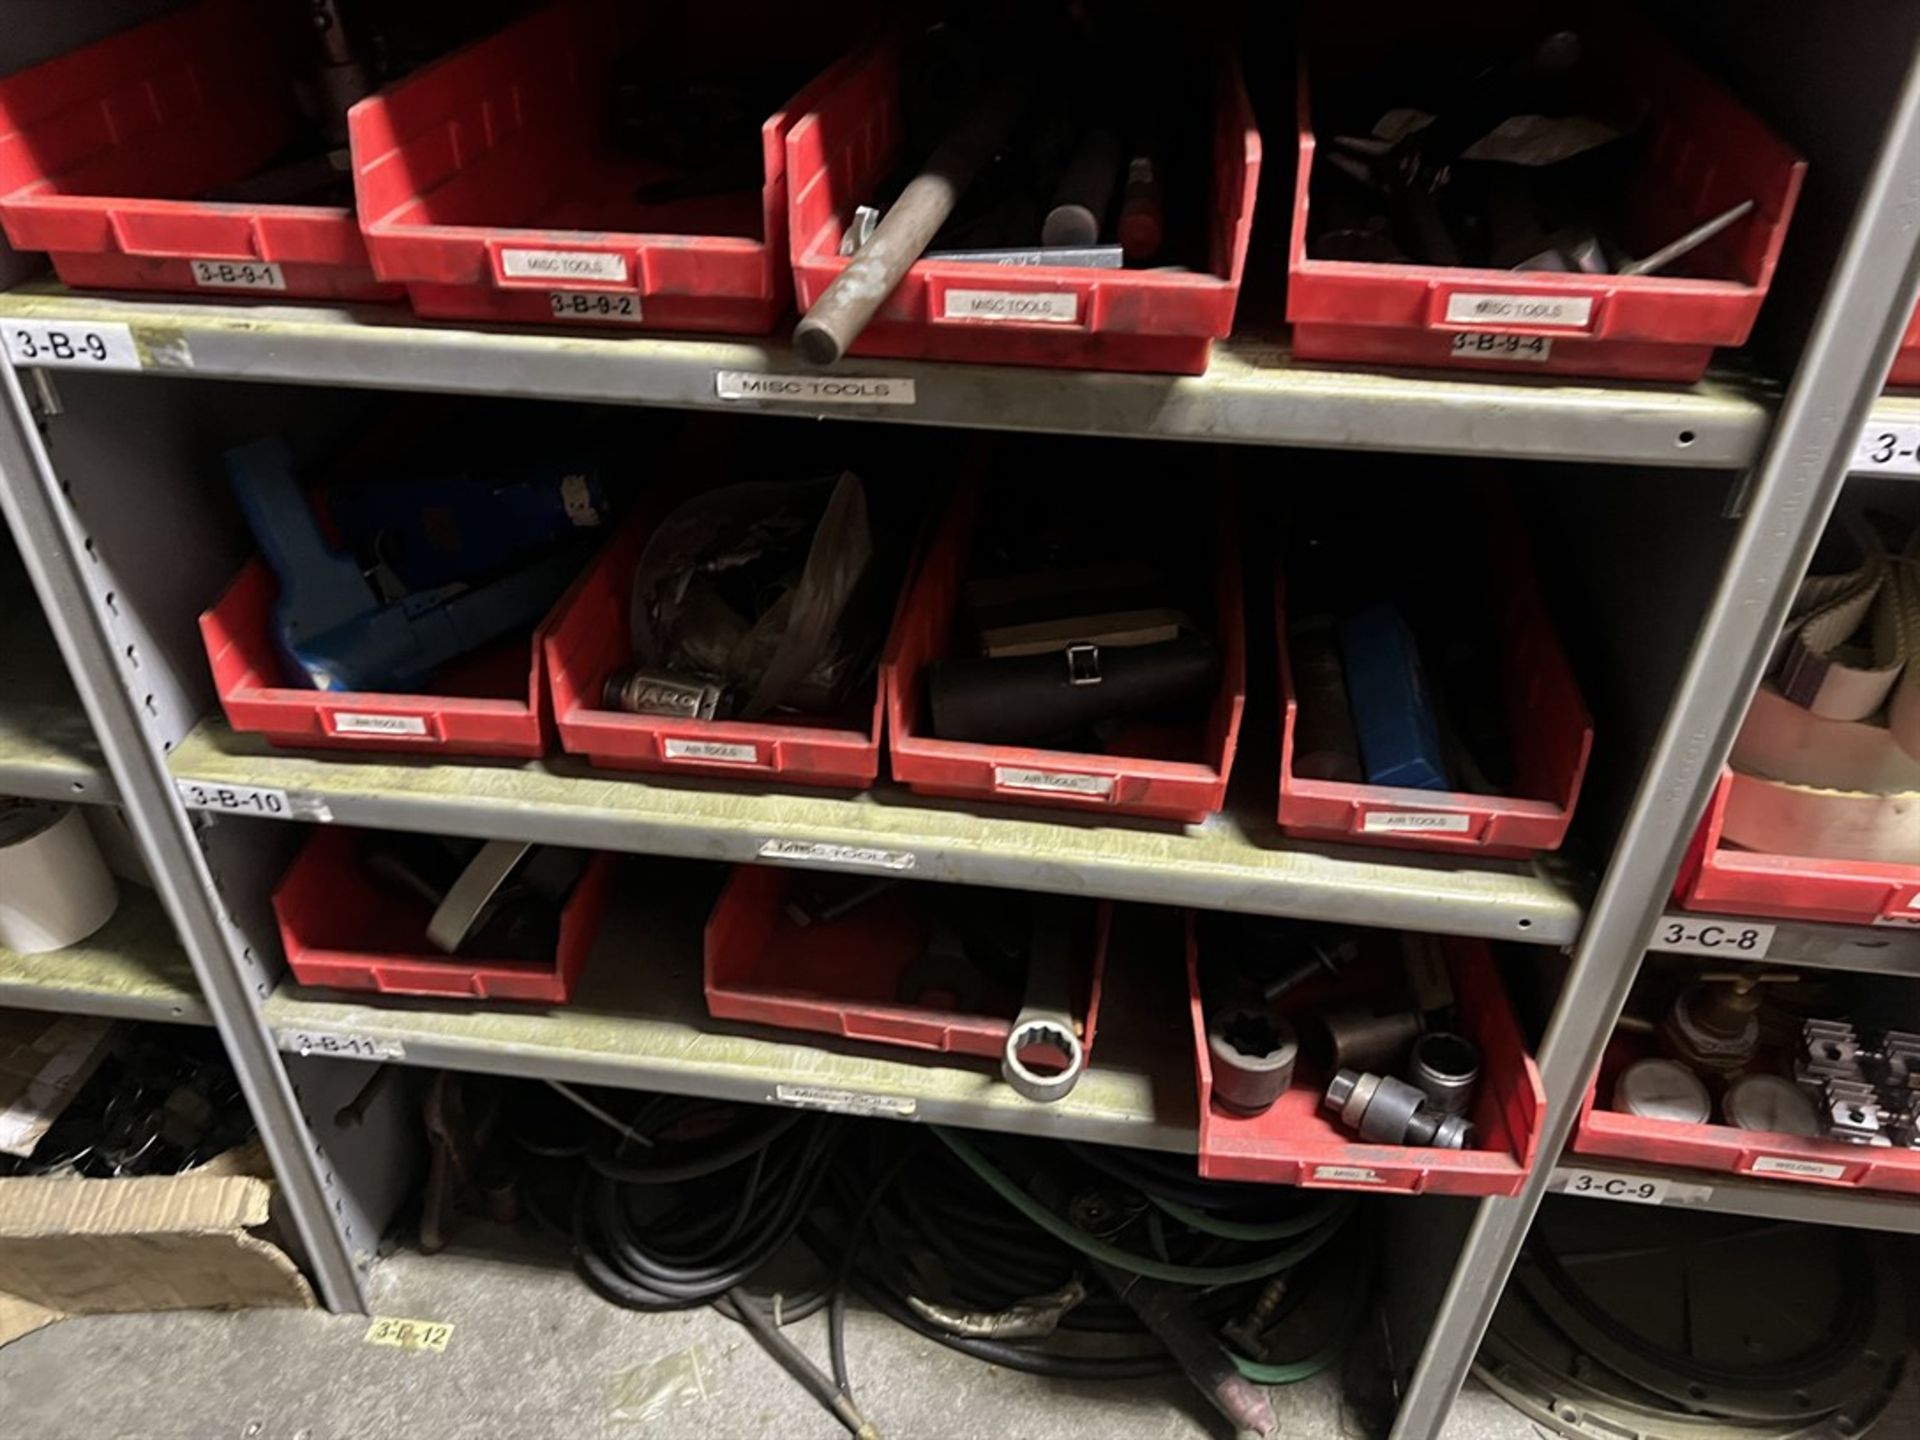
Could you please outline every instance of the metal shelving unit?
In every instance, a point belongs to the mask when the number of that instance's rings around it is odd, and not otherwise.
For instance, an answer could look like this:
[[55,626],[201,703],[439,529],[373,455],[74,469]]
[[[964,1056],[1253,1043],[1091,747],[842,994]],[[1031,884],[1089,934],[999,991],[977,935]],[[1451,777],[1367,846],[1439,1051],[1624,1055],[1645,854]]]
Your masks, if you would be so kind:
[[1281,839],[1265,791],[1204,826],[1057,819],[1045,811],[939,804],[887,786],[859,796],[750,790],[737,786],[603,771],[560,757],[524,765],[449,764],[283,752],[210,719],[197,726],[168,756],[169,768],[189,809],[232,811],[236,786],[280,791],[289,799],[287,818],[742,862],[773,860],[817,868],[865,868],[917,879],[1001,886],[1398,927],[1564,946],[1578,933],[1582,906],[1558,867],[1313,845]]
[[0,1007],[205,1025],[213,1019],[200,994],[187,955],[174,936],[170,922],[154,893],[144,888],[123,883],[118,909],[106,925],[87,940],[59,951],[28,956],[0,947]]
[[[828,404],[803,379],[781,400],[732,400],[730,375],[806,377],[785,344],[437,325],[391,310],[72,295],[41,281],[0,295],[0,319],[127,331],[108,376],[71,378],[0,364],[0,498],[85,711],[45,724],[0,686],[0,789],[121,799],[253,1106],[317,1280],[336,1309],[362,1307],[374,1243],[397,1194],[392,1125],[342,1130],[333,1117],[373,1060],[844,1109],[1189,1152],[1197,1123],[1183,993],[1165,967],[1116,955],[1093,1068],[1061,1106],[1024,1105],[980,1064],[913,1057],[712,1022],[700,1000],[695,930],[620,910],[573,1007],[500,1010],[313,993],[286,982],[265,895],[305,824],[335,823],[550,841],[710,860],[911,865],[911,876],[1430,930],[1568,948],[1572,959],[1539,1055],[1548,1101],[1541,1155],[1558,1155],[1635,974],[1776,627],[1847,472],[1862,422],[1920,426],[1920,399],[1875,396],[1920,281],[1911,178],[1920,172],[1920,55],[1895,106],[1870,124],[1879,155],[1784,392],[1738,369],[1689,387],[1325,369],[1293,363],[1281,342],[1241,337],[1220,346],[1208,374],[1190,379],[888,361],[849,367],[912,403]],[[1271,789],[1242,773],[1230,813],[1202,828],[1099,823],[927,802],[886,788],[855,799],[612,775],[558,758],[530,765],[449,764],[281,753],[229,732],[215,713],[192,622],[243,543],[196,468],[207,393],[239,394],[236,382],[292,388],[319,408],[329,390],[392,389],[1109,436],[1562,462],[1567,481],[1612,499],[1609,477],[1656,469],[1673,493],[1731,477],[1727,555],[1708,603],[1683,615],[1693,643],[1671,680],[1644,682],[1645,745],[1624,758],[1618,825],[1598,827],[1598,885],[1564,867],[1432,858],[1285,842],[1272,829]],[[1436,1437],[1538,1205],[1576,1167],[1538,1164],[1518,1198],[1479,1202],[1439,1304],[1395,1423],[1394,1440]],[[1662,1203],[1920,1234],[1920,1201],[1851,1190],[1606,1165],[1607,1171],[1663,1186]],[[1769,960],[1920,976],[1920,932],[1780,924]],[[30,985],[46,1001],[97,1009],[141,948],[105,945],[115,956],[73,957],[73,975]],[[277,791],[296,825],[252,818],[221,791]],[[165,970],[121,986],[127,1006],[158,1006]],[[123,505],[133,464],[149,494]],[[278,392],[253,388],[244,403],[269,408]],[[16,980],[0,961],[0,1004]]]

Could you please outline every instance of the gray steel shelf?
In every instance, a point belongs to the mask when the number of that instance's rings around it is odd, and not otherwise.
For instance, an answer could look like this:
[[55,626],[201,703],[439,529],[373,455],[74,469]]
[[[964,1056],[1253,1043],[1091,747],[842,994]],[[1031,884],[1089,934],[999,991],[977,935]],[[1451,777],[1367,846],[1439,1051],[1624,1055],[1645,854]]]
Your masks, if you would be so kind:
[[[1764,959],[1769,965],[1826,968],[1920,978],[1920,926],[1819,924],[1752,917],[1718,916],[1683,912],[1690,925],[1718,924],[1733,932],[1755,925],[1773,925],[1773,937],[1763,955],[1740,956],[1729,950],[1728,958]],[[1661,944],[1662,927],[1657,925],[1649,951],[1661,953],[1691,953]]]
[[212,1024],[185,953],[164,910],[152,890],[123,883],[118,908],[106,926],[85,941],[63,950],[28,956],[0,947],[0,1007],[195,1024]]
[[[1177,965],[1156,964],[1137,942],[1143,926],[1116,926],[1089,1067],[1068,1097],[1045,1105],[1026,1101],[1004,1084],[993,1061],[837,1041],[832,1037],[716,1021],[708,1016],[702,989],[701,910],[688,904],[685,871],[666,866],[660,896],[636,895],[636,876],[625,876],[572,1002],[561,1008],[366,997],[282,985],[263,1007],[282,1049],[586,1084],[662,1091],[757,1103],[802,1104],[968,1127],[1192,1153],[1197,1143],[1197,1099],[1183,977]],[[1178,928],[1166,923],[1161,938],[1178,955]]]
[[1741,375],[1721,374],[1687,387],[1482,374],[1319,368],[1293,362],[1278,341],[1238,337],[1220,344],[1207,374],[1190,378],[886,360],[849,361],[841,378],[879,375],[913,380],[915,404],[815,404],[721,400],[716,387],[720,371],[816,375],[793,356],[784,339],[726,340],[521,327],[473,328],[422,321],[397,307],[264,306],[184,298],[139,300],[75,294],[41,280],[0,295],[0,318],[128,326],[143,369],[156,374],[831,416],[954,426],[1347,449],[1544,458],[1727,469],[1751,463],[1771,420],[1770,387]]
[[[1567,1188],[1575,1171],[1587,1170],[1637,1181],[1662,1182],[1667,1188],[1661,1205],[1781,1220],[1920,1234],[1920,1196],[1783,1181],[1758,1180],[1734,1174],[1619,1162],[1601,1157],[1572,1157],[1554,1170],[1548,1193],[1575,1194]],[[1577,1198],[1626,1203],[1653,1203],[1627,1200],[1594,1188]]]
[[0,598],[0,796],[81,802],[112,802],[115,793],[90,725],[67,675],[56,645],[30,590],[9,588]]
[[72,707],[12,700],[6,693],[4,677],[0,677],[0,795],[59,801],[111,802],[114,796],[113,784],[103,765],[88,721],[76,702]]
[[[285,791],[293,818],[735,862],[763,861],[768,845],[856,847],[916,878],[1261,913],[1562,945],[1577,934],[1583,910],[1570,882],[1530,863],[1438,857],[1283,841],[1265,812],[1221,815],[1202,827],[1081,818],[1019,808],[948,805],[884,786],[865,794],[775,792],[721,782],[679,781],[601,771],[561,756],[529,764],[451,763],[280,751],[209,718],[171,751],[169,765],[190,807],[221,811],[217,787],[239,785]],[[843,851],[820,858],[780,856],[818,869],[846,863]]]

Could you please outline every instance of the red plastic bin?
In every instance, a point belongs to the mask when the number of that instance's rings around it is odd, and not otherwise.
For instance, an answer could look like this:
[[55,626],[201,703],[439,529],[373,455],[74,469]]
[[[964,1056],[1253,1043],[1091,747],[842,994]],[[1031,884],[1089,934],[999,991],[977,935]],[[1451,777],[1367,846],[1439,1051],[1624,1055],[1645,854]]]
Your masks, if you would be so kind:
[[321,691],[283,685],[284,669],[271,634],[272,610],[277,592],[273,574],[263,560],[251,560],[214,606],[200,616],[200,629],[224,712],[234,730],[261,734],[277,745],[311,748],[530,758],[546,754],[551,736],[540,647],[552,616],[526,641],[503,641],[444,669],[437,682],[444,693],[402,694]]
[[873,681],[871,701],[859,704],[861,723],[856,729],[851,717],[788,716],[779,721],[697,721],[664,716],[631,714],[602,707],[604,681],[616,670],[632,663],[629,614],[632,581],[656,513],[636,515],[605,549],[556,614],[544,648],[561,748],[603,767],[738,779],[772,777],[794,784],[858,789],[870,786],[878,776],[883,714],[878,677]]
[[724,8],[675,14],[674,7],[625,7],[598,0],[563,0],[355,105],[349,116],[356,189],[374,266],[383,279],[405,282],[413,308],[423,316],[625,328],[765,333],[787,310],[792,285],[786,259],[785,141],[791,121],[813,92],[804,91],[761,126],[764,177],[759,190],[646,207],[633,194],[655,167],[615,152],[606,130],[610,69],[630,45],[645,43],[698,56],[702,42],[670,27],[734,25],[721,42],[735,51],[758,33]]
[[[1243,1117],[1212,1105],[1213,1079],[1199,971],[1199,938],[1192,913],[1187,916],[1187,971],[1199,1099],[1199,1174],[1209,1178],[1291,1184],[1311,1188],[1486,1196],[1517,1195],[1536,1157],[1545,1102],[1543,1085],[1498,977],[1491,950],[1483,940],[1448,937],[1439,940],[1452,980],[1460,1026],[1482,1051],[1482,1077],[1472,1115],[1481,1143],[1474,1151],[1379,1145],[1358,1141],[1320,1105],[1327,1076],[1314,1061],[1312,1045],[1304,1043],[1290,1088],[1264,1114]],[[1380,973],[1367,963],[1376,953],[1335,981],[1304,984],[1288,996],[1288,1008],[1303,1017],[1324,1003],[1363,996]],[[1305,1042],[1309,1022],[1295,1022]]]
[[1677,901],[1687,910],[1852,924],[1920,927],[1920,841],[1913,864],[1770,854],[1747,850],[1723,842],[1722,832],[1729,803],[1735,803],[1743,778],[1728,769],[1722,774],[1680,874],[1675,893]]
[[1920,1195],[1920,1153],[1898,1147],[1857,1146],[1827,1139],[1746,1130],[1721,1124],[1696,1124],[1644,1118],[1604,1108],[1597,1097],[1611,1094],[1616,1075],[1633,1061],[1643,1057],[1635,1037],[1617,1035],[1603,1058],[1600,1075],[1585,1100],[1569,1145],[1575,1154],[1840,1188],[1862,1188]]
[[1920,307],[1917,307],[1906,331],[1900,348],[1897,352],[1890,371],[1888,382],[1889,386],[1910,387],[1920,387]]
[[1307,253],[1309,201],[1315,149],[1310,86],[1341,70],[1377,63],[1383,41],[1411,50],[1425,33],[1441,44],[1472,22],[1487,28],[1543,27],[1536,5],[1496,6],[1499,21],[1454,7],[1404,4],[1350,10],[1304,38],[1297,99],[1299,165],[1295,183],[1287,308],[1295,355],[1301,359],[1694,382],[1702,376],[1716,347],[1743,345],[1766,295],[1803,179],[1806,164],[1737,101],[1682,56],[1656,29],[1618,8],[1580,18],[1583,70],[1606,91],[1645,96],[1655,107],[1645,166],[1628,201],[1624,242],[1645,255],[1745,200],[1756,210],[1679,263],[1692,274],[1597,276],[1313,259]]
[[1513,744],[1518,796],[1497,796],[1373,785],[1297,776],[1293,769],[1298,705],[1289,652],[1283,581],[1275,584],[1275,609],[1283,706],[1278,819],[1284,833],[1292,837],[1346,841],[1395,848],[1454,851],[1518,858],[1559,848],[1571,821],[1592,746],[1593,724],[1577,682],[1540,597],[1530,563],[1511,543],[1489,566],[1503,590],[1500,607],[1503,703]]
[[258,172],[298,136],[292,69],[267,29],[263,9],[244,0],[203,0],[187,10],[128,30],[0,81],[0,221],[16,249],[48,252],[62,281],[80,287],[244,294],[253,298],[399,299],[400,289],[376,282],[353,210],[343,206],[218,203],[194,198]]
[[[921,887],[905,883],[869,900],[833,924],[796,925],[784,910],[785,901],[807,877],[778,867],[736,866],[707,924],[704,944],[705,986],[709,1012],[717,1017],[931,1051],[999,1058],[1022,999],[1018,993],[983,994],[976,1009],[938,1010],[900,1001],[898,992],[907,969],[926,952],[930,921]],[[1096,908],[1093,944],[1077,982],[1082,1043],[1090,1063],[1097,1020],[1112,905],[1103,901]]]
[[[1213,340],[1231,333],[1254,210],[1261,156],[1260,139],[1235,57],[1220,61],[1216,87],[1209,273],[1184,274],[1054,267],[1011,268],[979,263],[922,260],[914,264],[850,349],[860,355],[1189,374],[1206,370]],[[838,251],[855,205],[868,199],[900,161],[904,127],[900,81],[903,41],[896,37],[877,43],[837,71],[832,84],[795,124],[787,140],[793,273],[801,310],[814,305],[848,262]],[[969,296],[984,291],[996,296],[1042,296],[1047,318],[1030,320],[957,313],[980,303]]]
[[389,994],[566,1003],[591,951],[604,916],[617,859],[609,854],[595,855],[562,910],[555,960],[550,964],[508,959],[448,955],[432,946],[424,934],[432,911],[425,901],[397,894],[369,880],[357,860],[355,832],[337,827],[317,827],[274,892],[272,902],[290,968],[301,984]]
[[1222,497],[1215,581],[1215,628],[1222,659],[1220,687],[1204,724],[1195,727],[1195,759],[1162,759],[1123,754],[1094,754],[943,740],[923,731],[920,688],[926,665],[950,653],[957,609],[979,506],[979,491],[968,486],[954,500],[907,594],[882,669],[890,734],[889,748],[892,777],[917,793],[977,800],[997,800],[1198,823],[1222,807],[1238,739],[1246,689],[1242,578],[1232,506]]

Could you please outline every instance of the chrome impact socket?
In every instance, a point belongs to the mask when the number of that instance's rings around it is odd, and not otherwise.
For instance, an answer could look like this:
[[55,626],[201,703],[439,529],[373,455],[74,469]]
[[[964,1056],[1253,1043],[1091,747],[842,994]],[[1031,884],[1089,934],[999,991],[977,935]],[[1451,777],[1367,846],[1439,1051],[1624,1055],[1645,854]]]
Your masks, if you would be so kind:
[[1448,1115],[1430,1106],[1419,1088],[1393,1077],[1343,1070],[1337,1073],[1324,1094],[1322,1108],[1338,1113],[1342,1123],[1372,1143],[1454,1149],[1471,1149],[1477,1141],[1476,1127],[1462,1116]]
[[1480,1076],[1480,1050],[1471,1041],[1457,1034],[1435,1031],[1422,1036],[1414,1044],[1409,1057],[1406,1078],[1424,1094],[1429,1105],[1448,1115],[1465,1115],[1471,1112]]

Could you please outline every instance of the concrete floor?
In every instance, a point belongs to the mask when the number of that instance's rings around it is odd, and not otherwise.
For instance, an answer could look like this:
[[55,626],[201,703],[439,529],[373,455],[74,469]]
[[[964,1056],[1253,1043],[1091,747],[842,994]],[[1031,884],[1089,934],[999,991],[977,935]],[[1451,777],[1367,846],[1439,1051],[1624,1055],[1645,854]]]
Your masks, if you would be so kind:
[[[845,1434],[742,1330],[708,1310],[648,1317],[601,1302],[553,1255],[450,1252],[431,1258],[403,1250],[378,1267],[374,1308],[381,1315],[452,1324],[444,1354],[366,1344],[367,1318],[289,1311],[90,1317],[61,1321],[0,1350],[0,1436],[7,1440],[817,1440],[837,1440]],[[1221,1440],[1226,1430],[1180,1383],[1072,1384],[1018,1375],[954,1354],[869,1313],[855,1312],[849,1323],[849,1361],[858,1399],[888,1440]],[[1366,1430],[1335,1375],[1274,1392],[1287,1440],[1364,1440]],[[1542,1432],[1492,1394],[1470,1385],[1448,1427],[1448,1440],[1536,1440]],[[825,1363],[824,1320],[818,1317],[793,1329],[802,1346]]]

